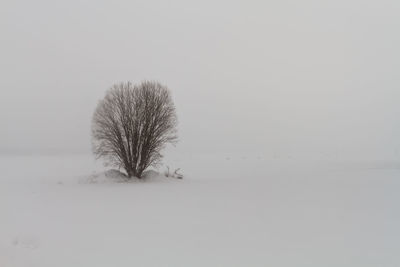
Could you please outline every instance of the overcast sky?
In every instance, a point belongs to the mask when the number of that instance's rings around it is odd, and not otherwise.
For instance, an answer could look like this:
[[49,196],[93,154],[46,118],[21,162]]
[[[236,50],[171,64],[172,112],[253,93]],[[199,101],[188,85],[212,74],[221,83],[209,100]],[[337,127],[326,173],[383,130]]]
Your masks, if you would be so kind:
[[4,152],[15,151],[41,151],[90,152],[90,126],[92,114],[98,101],[113,83],[125,81],[157,80],[171,88],[177,108],[180,140],[177,150],[189,153],[252,153],[256,155],[270,155],[274,153],[285,156],[344,157],[400,158],[400,1],[396,0],[274,1],[189,1],[185,0],[97,1],[14,1],[2,0],[0,4],[0,123],[0,150]]

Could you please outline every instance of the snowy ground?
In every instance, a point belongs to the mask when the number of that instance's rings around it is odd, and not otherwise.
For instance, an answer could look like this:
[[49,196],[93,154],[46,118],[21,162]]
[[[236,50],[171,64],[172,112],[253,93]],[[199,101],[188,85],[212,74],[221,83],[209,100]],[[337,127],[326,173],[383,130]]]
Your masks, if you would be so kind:
[[185,175],[184,180],[170,179],[157,179],[146,182],[122,183],[88,183],[93,171],[102,171],[103,167],[93,161],[91,156],[73,155],[69,156],[0,156],[0,266],[46,267],[133,266],[300,266],[308,267],[366,266],[400,266],[400,164],[393,162],[352,162],[342,163],[285,161],[253,157],[202,156],[194,157],[189,155],[171,160],[176,165],[170,167],[181,167]]

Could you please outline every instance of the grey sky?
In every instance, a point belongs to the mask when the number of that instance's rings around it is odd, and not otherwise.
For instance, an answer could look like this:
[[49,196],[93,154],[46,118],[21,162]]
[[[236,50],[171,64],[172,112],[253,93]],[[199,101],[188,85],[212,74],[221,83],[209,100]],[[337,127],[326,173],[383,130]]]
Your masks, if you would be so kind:
[[30,150],[90,151],[90,121],[95,106],[107,88],[118,81],[153,79],[168,85],[172,91],[178,109],[180,142],[177,150],[191,153],[206,152],[241,153],[321,156],[328,157],[400,157],[400,76],[400,2],[394,0],[372,1],[368,0],[310,1],[176,1],[1,1],[0,5],[0,74],[0,149],[4,151]]

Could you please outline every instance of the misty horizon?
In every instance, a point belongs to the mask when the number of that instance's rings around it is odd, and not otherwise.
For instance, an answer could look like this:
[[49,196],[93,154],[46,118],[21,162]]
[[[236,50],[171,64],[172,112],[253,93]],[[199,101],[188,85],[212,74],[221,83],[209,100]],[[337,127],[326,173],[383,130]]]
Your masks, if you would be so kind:
[[398,66],[400,38],[397,34],[400,22],[396,11],[400,6],[396,1],[353,1],[321,3],[315,1],[295,2],[256,2],[204,1],[200,3],[149,1],[110,3],[102,1],[72,1],[56,3],[48,1],[18,3],[11,1],[3,2],[0,14],[0,28],[2,33],[0,97],[2,130],[0,134],[0,153],[39,153],[53,151],[60,153],[91,153],[90,127],[95,106],[113,84],[125,81],[157,80],[170,88],[177,109],[179,137],[180,141],[175,149],[180,153],[205,152],[228,154],[281,155],[285,157],[399,159],[400,143]]

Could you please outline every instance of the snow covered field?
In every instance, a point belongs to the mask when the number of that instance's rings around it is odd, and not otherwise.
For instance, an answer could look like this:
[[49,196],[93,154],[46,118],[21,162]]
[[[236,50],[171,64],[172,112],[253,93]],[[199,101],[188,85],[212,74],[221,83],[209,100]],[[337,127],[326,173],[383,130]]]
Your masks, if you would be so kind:
[[266,159],[262,157],[222,156],[190,156],[170,159],[171,167],[181,167],[185,175],[183,180],[162,178],[144,182],[120,183],[89,182],[93,172],[105,170],[101,164],[94,162],[91,155],[61,155],[57,156],[0,156],[0,267],[34,267],[145,266],[328,266],[374,266],[400,266],[400,164],[395,162],[306,162]]

